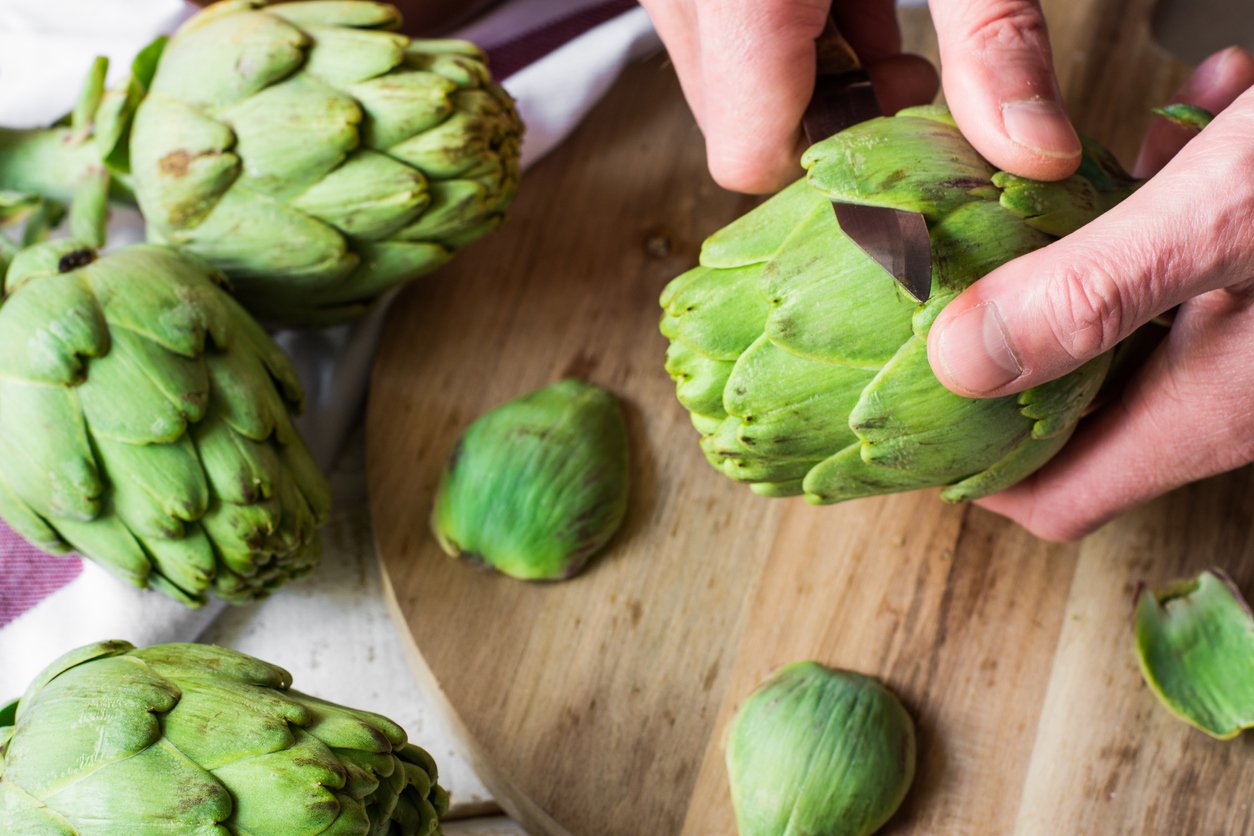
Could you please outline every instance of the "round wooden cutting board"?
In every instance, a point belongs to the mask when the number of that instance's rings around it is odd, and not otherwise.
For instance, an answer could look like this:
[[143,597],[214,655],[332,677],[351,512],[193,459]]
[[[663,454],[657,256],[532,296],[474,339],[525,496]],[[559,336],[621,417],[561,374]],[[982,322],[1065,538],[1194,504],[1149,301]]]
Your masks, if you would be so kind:
[[[944,505],[931,490],[820,508],[757,497],[709,468],[664,370],[657,298],[665,282],[694,263],[701,240],[754,203],[716,188],[706,173],[702,141],[665,60],[634,66],[571,139],[527,174],[510,222],[437,274],[411,285],[392,310],[373,377],[368,418],[368,474],[378,546],[399,626],[412,637],[414,669],[501,804],[535,833],[610,836],[734,834],[721,737],[738,702],[776,666],[806,657],[880,676],[900,694],[921,732],[918,777],[905,805],[884,832],[922,834],[1236,834],[1253,832],[1254,740],[1217,743],[1171,718],[1143,685],[1133,656],[1130,621],[1135,589],[1220,565],[1254,598],[1254,471],[1247,469],[1182,490],[1107,527],[1078,545],[1051,545],[980,509]],[[633,495],[624,528],[584,573],[569,582],[533,585],[480,571],[441,554],[426,523],[441,465],[459,433],[478,413],[564,376],[578,376],[613,390],[625,404],[633,444]],[[1182,76],[1127,18],[1145,19],[1146,2],[1047,2],[1065,90],[1081,125],[1129,160],[1153,102],[1160,102]],[[927,53],[926,17],[909,15],[909,41]]]

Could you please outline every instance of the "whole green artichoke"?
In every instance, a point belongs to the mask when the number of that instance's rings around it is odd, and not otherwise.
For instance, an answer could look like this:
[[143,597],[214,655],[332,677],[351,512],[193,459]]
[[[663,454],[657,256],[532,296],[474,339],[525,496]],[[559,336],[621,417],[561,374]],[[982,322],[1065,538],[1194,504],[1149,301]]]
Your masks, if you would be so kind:
[[362,0],[319,0],[271,5],[265,0],[223,0],[190,18],[162,50],[160,42],[137,57],[129,83],[96,100],[93,150],[69,129],[0,133],[0,186],[65,200],[84,160],[105,158],[115,169],[130,172],[130,186],[145,218],[151,240],[174,244],[209,258],[229,274],[241,302],[262,319],[293,324],[322,324],[354,317],[381,293],[448,260],[454,251],[499,225],[517,189],[522,126],[509,96],[490,77],[482,51],[466,41],[412,39],[390,31],[402,21],[394,6]]
[[319,834],[439,834],[439,817],[447,808],[447,795],[437,783],[437,768],[429,753],[407,742],[404,730],[382,716],[333,704],[290,690],[291,675],[281,668],[224,648],[191,644],[166,644],[137,649],[123,641],[92,644],[63,655],[38,675],[7,720],[0,712],[0,831],[27,836],[141,836],[148,834],[256,834],[295,836]]
[[[944,484],[943,498],[954,501],[976,498],[1010,486],[1041,466],[1061,448],[1107,376],[1108,354],[1059,379],[1016,396],[976,400],[953,395],[932,375],[925,342],[934,318],[960,291],[997,266],[1073,231],[1126,196],[1136,185],[1107,151],[1088,141],[1079,174],[1060,182],[1036,182],[998,171],[973,151],[944,107],[920,107],[856,125],[811,147],[802,160],[809,174],[705,241],[699,266],[670,282],[662,296],[662,333],[671,340],[665,363],[713,466],[762,495],[801,495],[820,505],[870,495]],[[929,226],[933,252],[932,296],[923,306],[906,296],[887,273],[840,230],[831,206],[833,200],[922,212]]]
[[161,245],[136,245],[101,255],[74,241],[57,239],[18,251],[5,273],[0,311],[0,513],[9,525],[39,547],[52,552],[78,551],[139,586],[152,586],[189,605],[202,604],[209,591],[233,603],[261,598],[289,579],[309,572],[320,555],[318,530],[329,508],[329,488],[291,420],[303,401],[299,381],[283,352],[219,284],[223,279],[210,265]]

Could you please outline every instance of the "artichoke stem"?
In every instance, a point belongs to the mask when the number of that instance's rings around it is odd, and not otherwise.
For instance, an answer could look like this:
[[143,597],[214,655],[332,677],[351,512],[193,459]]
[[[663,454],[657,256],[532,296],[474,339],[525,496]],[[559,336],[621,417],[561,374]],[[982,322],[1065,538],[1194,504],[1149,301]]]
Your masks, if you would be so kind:
[[[84,184],[84,179],[102,166],[96,146],[85,136],[70,128],[59,127],[46,129],[14,129],[0,128],[0,189],[36,194],[52,200],[69,203]],[[108,196],[113,200],[133,205],[134,201],[126,184],[114,176]]]

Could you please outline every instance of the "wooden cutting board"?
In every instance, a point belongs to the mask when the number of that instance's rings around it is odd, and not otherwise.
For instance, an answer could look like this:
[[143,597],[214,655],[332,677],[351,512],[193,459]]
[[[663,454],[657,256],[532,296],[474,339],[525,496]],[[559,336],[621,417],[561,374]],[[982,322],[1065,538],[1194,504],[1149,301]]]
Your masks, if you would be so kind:
[[[437,275],[412,285],[393,308],[375,368],[368,414],[369,480],[379,551],[400,627],[413,638],[415,671],[502,805],[538,835],[732,834],[734,827],[723,765],[722,734],[737,703],[777,665],[807,657],[880,676],[900,694],[919,724],[920,765],[912,793],[885,832],[900,834],[1237,834],[1254,832],[1254,738],[1218,743],[1168,717],[1143,685],[1134,661],[1129,623],[1137,582],[1158,583],[1220,564],[1254,596],[1254,470],[1246,469],[1175,493],[1074,545],[1049,545],[979,508],[943,505],[932,490],[823,507],[757,497],[711,470],[664,371],[657,298],[665,282],[695,262],[701,240],[754,203],[716,188],[705,171],[703,146],[668,64],[660,58],[632,68],[572,138],[529,173],[509,223]],[[624,528],[584,575],[560,584],[527,584],[479,571],[443,556],[427,530],[427,517],[442,462],[461,429],[483,410],[569,374],[609,387],[625,402],[632,439],[634,492]],[[1184,72],[1148,40],[1148,0],[1046,2],[1065,90],[1079,124],[1130,161],[1152,103],[1161,102]],[[924,11],[906,14],[911,48],[935,55]]]

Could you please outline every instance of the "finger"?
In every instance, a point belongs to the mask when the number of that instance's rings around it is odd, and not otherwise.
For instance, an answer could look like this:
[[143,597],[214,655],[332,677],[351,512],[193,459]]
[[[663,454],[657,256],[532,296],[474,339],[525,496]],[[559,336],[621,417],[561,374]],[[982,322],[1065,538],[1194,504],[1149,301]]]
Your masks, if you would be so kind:
[[[1254,84],[1254,58],[1243,49],[1234,46],[1213,54],[1198,66],[1170,101],[1197,105],[1213,113],[1218,113],[1227,107],[1245,90]],[[1195,136],[1196,132],[1159,118],[1150,126],[1133,171],[1137,177],[1146,178],[1157,172],[1186,144]]]
[[697,7],[697,28],[701,45],[702,128],[706,139],[709,168],[714,179],[723,187],[736,191],[762,193],[775,190],[800,175],[801,119],[813,91],[816,63],[814,42],[824,27],[829,4],[823,0],[729,0]]
[[1254,349],[1254,307],[1224,289],[1188,302],[1178,314],[1169,336],[1125,390],[1121,398],[1090,418],[1058,457],[1023,483],[977,503],[1014,520],[1044,539],[1063,541],[1077,539],[1124,512],[1181,485],[1254,462],[1254,366],[1246,361]]
[[674,67],[686,100],[700,127],[703,100],[701,80],[700,47],[696,32],[696,13],[691,3],[672,0],[640,0],[660,38]]
[[1254,89],[1241,97],[1147,184],[1109,212],[1057,242],[1005,264],[976,282],[943,310],[927,338],[931,365],[941,382],[956,393],[973,397],[1009,394],[1054,379],[1109,349],[1151,318],[1193,296],[1223,286],[1254,273],[1254,214],[1248,210],[1254,199],[1254,153],[1247,138],[1254,130]]
[[920,56],[909,54],[899,54],[878,60],[868,65],[867,70],[881,110],[890,115],[905,107],[930,103],[935,99],[939,86],[939,80],[936,70],[930,62]]
[[1036,0],[932,0],[931,7],[938,37],[946,99],[960,128],[980,153],[998,167],[1018,175],[1043,180],[1059,180],[1075,172],[1081,157],[1081,144],[1067,117],[1054,71],[1045,20]]

